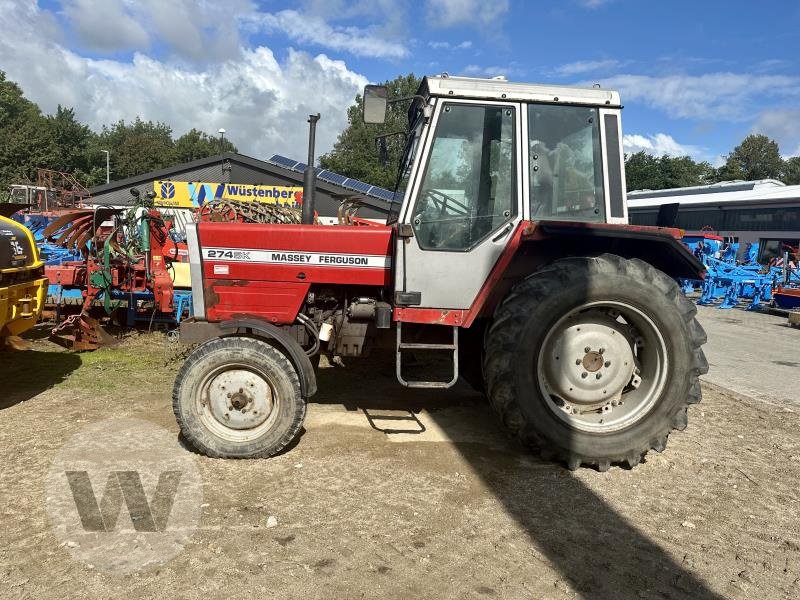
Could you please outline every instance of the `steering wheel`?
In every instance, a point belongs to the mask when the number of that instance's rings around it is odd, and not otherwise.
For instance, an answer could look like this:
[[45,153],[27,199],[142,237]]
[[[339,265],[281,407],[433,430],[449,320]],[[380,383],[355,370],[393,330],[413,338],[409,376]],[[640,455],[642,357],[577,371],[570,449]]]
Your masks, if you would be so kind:
[[[426,203],[430,202],[433,207],[437,209],[439,219],[446,216],[457,217],[469,216],[470,212],[470,208],[465,204],[442,192],[434,189],[429,189],[425,191],[424,196]],[[448,215],[448,208],[451,213]]]
[[438,190],[428,189],[423,194],[423,211],[415,217],[415,222],[418,226],[423,213],[427,216],[426,221],[427,239],[430,246],[439,248],[462,247],[466,235],[468,237],[471,226],[471,211],[469,206]]

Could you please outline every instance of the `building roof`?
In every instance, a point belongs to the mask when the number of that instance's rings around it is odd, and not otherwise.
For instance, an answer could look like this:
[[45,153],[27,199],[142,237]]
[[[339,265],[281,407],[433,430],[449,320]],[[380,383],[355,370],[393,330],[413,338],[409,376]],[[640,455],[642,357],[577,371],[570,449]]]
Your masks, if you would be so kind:
[[800,202],[800,185],[788,186],[777,180],[771,179],[762,180],[721,182],[709,185],[659,190],[639,190],[628,192],[627,197],[628,209],[657,208],[662,205],[678,203],[683,206],[699,206],[735,203],[774,203]]
[[[258,170],[266,171],[293,181],[299,186],[303,186],[303,173],[306,165],[281,156],[285,163],[293,163],[297,165],[303,165],[303,169],[290,168],[284,164],[278,164],[271,159],[264,161],[239,153],[227,152],[224,153],[180,164],[90,188],[91,196],[99,196],[114,191],[130,188],[156,180],[168,179],[185,171],[191,171],[226,161],[242,164]],[[316,168],[318,175],[322,170],[327,174],[325,179],[318,178],[316,187],[331,196],[348,197],[361,197],[364,204],[385,212],[388,208],[387,193],[393,198],[393,193],[322,169]],[[360,189],[352,185],[344,186],[332,180],[334,176],[360,184]],[[371,192],[371,189],[380,190],[381,194]]]
[[[319,181],[323,181],[334,185],[338,185],[362,195],[379,199],[388,202],[394,201],[394,192],[356,179],[350,178],[320,167],[314,167]],[[307,166],[307,164],[276,154],[267,159],[269,163],[279,167],[285,168],[297,173],[304,173]]]
[[502,77],[488,79],[484,78],[458,77],[444,74],[440,76],[430,76],[425,78],[420,87],[420,94],[425,95],[426,90],[430,95],[463,98],[490,99],[498,100],[573,104],[620,107],[620,97],[617,91],[595,87],[587,87],[511,82]]

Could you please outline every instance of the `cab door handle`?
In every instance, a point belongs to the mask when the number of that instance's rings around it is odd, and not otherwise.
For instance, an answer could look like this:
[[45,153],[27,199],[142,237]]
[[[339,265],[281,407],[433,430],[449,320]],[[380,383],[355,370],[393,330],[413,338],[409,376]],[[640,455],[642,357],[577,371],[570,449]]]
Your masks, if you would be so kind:
[[505,236],[511,231],[513,227],[513,223],[508,223],[490,240],[493,242],[497,242]]

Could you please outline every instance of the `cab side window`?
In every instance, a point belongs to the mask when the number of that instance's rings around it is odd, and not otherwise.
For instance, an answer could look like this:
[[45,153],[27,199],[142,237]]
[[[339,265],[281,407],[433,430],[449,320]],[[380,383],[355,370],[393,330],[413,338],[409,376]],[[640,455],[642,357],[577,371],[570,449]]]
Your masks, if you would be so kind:
[[424,249],[468,250],[510,220],[516,214],[516,193],[514,159],[515,153],[515,110],[507,107],[446,103],[442,109],[412,220],[413,227],[420,247]]
[[535,220],[562,220],[605,221],[605,205],[598,109],[576,106],[530,104],[528,108],[531,218]]

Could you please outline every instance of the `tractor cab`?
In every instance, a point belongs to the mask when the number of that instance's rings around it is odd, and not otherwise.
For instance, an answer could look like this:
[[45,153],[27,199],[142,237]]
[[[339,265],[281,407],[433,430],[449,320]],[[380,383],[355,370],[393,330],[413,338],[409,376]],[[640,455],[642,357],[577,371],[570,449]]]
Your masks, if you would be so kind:
[[56,205],[56,201],[57,195],[54,189],[41,186],[21,184],[12,184],[9,190],[9,202],[22,206],[29,209],[43,211],[52,210]]
[[[514,83],[502,80],[442,76],[425,78],[409,107],[409,132],[389,222],[398,224],[395,288],[400,305],[456,309],[469,309],[521,221],[564,221],[594,223],[627,223],[619,96],[614,90]],[[383,86],[366,86],[364,97],[364,113],[366,122],[382,122],[390,101]]]

